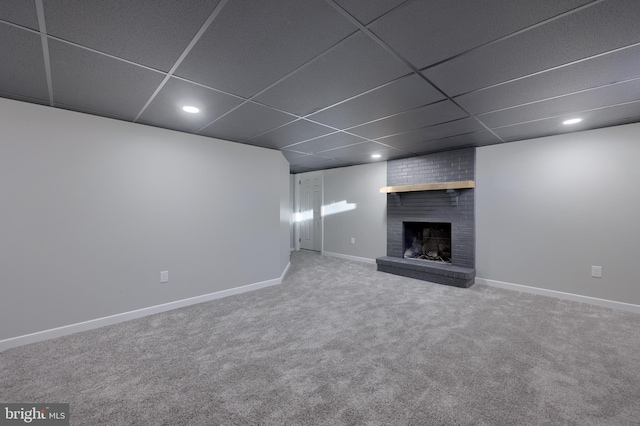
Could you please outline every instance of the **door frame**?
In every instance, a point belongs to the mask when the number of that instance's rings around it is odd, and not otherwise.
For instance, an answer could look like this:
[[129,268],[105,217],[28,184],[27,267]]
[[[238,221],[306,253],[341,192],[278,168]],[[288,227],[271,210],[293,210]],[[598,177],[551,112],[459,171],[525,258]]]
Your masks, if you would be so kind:
[[[296,213],[300,213],[300,199],[301,181],[305,175],[312,173],[319,173],[320,177],[321,207],[320,229],[321,253],[324,251],[324,217],[323,213],[324,201],[324,174],[322,170],[297,174],[294,175],[294,204],[293,208],[294,228],[294,247],[295,251],[300,251],[300,222],[296,221]],[[314,234],[314,240],[316,237]]]

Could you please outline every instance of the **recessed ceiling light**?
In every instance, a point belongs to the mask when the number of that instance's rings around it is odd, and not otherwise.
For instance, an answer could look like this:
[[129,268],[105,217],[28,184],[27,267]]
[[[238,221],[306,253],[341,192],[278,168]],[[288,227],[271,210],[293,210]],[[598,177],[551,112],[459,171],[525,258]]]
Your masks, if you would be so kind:
[[580,118],[573,118],[575,119],[570,119],[565,121],[564,120],[562,124],[567,125],[575,124],[580,122],[583,120]]
[[199,108],[192,106],[185,106],[181,109],[183,109],[183,111],[190,113],[198,113],[200,112]]
[[372,154],[371,157],[375,159],[381,158],[381,154]]

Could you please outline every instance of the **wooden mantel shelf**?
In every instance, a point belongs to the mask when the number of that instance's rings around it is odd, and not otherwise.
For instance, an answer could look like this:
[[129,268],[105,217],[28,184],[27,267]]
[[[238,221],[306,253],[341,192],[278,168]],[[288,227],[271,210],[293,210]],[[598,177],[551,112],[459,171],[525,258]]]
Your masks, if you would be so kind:
[[460,189],[475,188],[475,181],[457,181],[455,182],[448,182],[410,185],[394,186],[384,187],[380,188],[380,193],[416,192],[414,191],[428,191],[435,190]]

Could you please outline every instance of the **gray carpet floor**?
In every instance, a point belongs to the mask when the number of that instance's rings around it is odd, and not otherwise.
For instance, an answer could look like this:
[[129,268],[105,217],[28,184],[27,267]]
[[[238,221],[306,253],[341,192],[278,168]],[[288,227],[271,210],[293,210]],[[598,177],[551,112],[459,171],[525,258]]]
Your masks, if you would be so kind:
[[291,268],[283,284],[74,335],[8,350],[0,354],[0,402],[70,402],[72,425],[223,425],[269,424],[474,425],[558,425],[640,425],[640,315],[583,304],[477,285],[465,290],[377,272],[374,265],[352,262],[307,252],[292,253]]

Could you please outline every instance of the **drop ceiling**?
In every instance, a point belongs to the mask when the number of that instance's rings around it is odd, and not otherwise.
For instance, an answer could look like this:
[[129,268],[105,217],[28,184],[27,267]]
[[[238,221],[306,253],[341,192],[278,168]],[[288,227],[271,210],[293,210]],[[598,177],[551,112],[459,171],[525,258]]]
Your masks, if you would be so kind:
[[[373,152],[385,160],[469,146],[481,146],[640,121],[640,2],[636,0],[407,0],[1,0],[0,9],[0,96],[8,98],[283,151],[294,173],[372,162]],[[191,115],[181,110],[184,105],[198,106],[200,113]],[[584,121],[572,126],[561,125],[562,121],[579,116]]]

